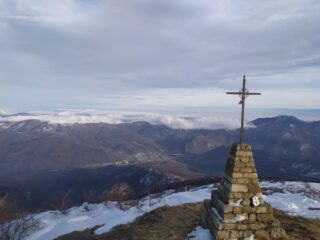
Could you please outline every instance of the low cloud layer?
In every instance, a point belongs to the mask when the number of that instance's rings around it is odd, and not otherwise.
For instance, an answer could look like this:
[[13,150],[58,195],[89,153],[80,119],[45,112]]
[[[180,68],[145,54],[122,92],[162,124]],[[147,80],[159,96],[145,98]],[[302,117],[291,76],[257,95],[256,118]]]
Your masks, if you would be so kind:
[[[33,111],[17,113],[0,112],[0,122],[16,122],[28,120],[37,120],[54,124],[67,124],[65,125],[80,123],[80,124],[91,123],[107,123],[111,124],[130,123],[140,121],[148,122],[152,124],[163,125],[177,129],[236,129],[240,127],[240,114],[239,109],[225,109],[221,108],[214,111],[206,109],[191,112],[187,111],[171,111],[171,112],[159,110],[162,113],[152,112],[112,111],[94,110],[74,110],[70,109],[66,110],[44,111]],[[291,109],[274,110],[270,109],[266,111],[257,109],[253,110],[247,111],[245,125],[247,127],[254,127],[249,121],[262,117],[273,117],[281,115],[292,115],[306,121],[320,121],[319,110],[289,110]]]
[[[181,0],[174,1],[164,0],[112,0],[108,1],[94,0],[1,0],[0,6],[0,109],[12,110],[92,107],[96,106],[107,109],[126,106],[133,109],[143,102],[148,101],[153,93],[161,93],[160,99],[154,98],[149,107],[160,105],[171,106],[162,99],[171,98],[174,90],[180,96],[183,91],[197,93],[198,106],[207,106],[213,102],[208,98],[200,100],[203,92],[212,91],[211,99],[219,99],[219,94],[229,90],[238,90],[241,85],[242,74],[247,73],[249,89],[270,93],[270,96],[277,96],[281,91],[281,98],[260,98],[256,104],[263,107],[265,102],[270,107],[290,107],[319,108],[320,74],[320,17],[320,2],[316,0],[253,1]],[[216,106],[231,106],[231,102],[217,101]],[[193,99],[187,98],[183,105],[190,106],[194,105]],[[301,93],[298,97],[293,98],[292,93]]]
[[220,128],[235,129],[241,125],[239,119],[232,117],[227,118],[224,116],[205,116],[197,117],[194,115],[187,114],[181,115],[159,114],[155,113],[143,113],[121,112],[117,112],[109,113],[111,112],[91,111],[93,110],[81,111],[70,110],[68,111],[55,111],[29,112],[17,114],[4,114],[0,116],[0,121],[4,121],[15,122],[33,119],[51,123],[54,124],[63,124],[86,123],[107,123],[111,124],[128,123],[139,121],[145,121],[154,124],[159,124],[178,129],[222,129]]

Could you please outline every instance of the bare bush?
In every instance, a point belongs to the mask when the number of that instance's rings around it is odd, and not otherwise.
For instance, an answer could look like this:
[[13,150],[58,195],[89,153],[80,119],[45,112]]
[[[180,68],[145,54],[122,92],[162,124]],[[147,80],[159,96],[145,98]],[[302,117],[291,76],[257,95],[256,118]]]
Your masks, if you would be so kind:
[[59,210],[62,214],[66,214],[68,209],[71,207],[72,203],[72,201],[70,199],[70,193],[69,191],[65,193],[61,196],[58,196],[53,200],[51,205],[50,205],[52,209],[54,209]]
[[25,237],[30,233],[35,230],[39,228],[39,221],[33,217],[31,216],[25,216],[25,217],[13,220],[11,220],[0,225],[0,239],[3,240],[20,240]]

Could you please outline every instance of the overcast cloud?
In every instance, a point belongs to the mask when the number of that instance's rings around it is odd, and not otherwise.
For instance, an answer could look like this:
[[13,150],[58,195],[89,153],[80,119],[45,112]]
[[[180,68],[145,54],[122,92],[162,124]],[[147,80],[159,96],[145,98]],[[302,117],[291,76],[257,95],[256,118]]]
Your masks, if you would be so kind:
[[64,108],[103,108],[107,109],[120,108],[193,107],[198,106],[229,107],[236,106],[238,99],[224,94],[228,90],[238,90],[241,86],[242,74],[247,75],[249,89],[263,92],[263,96],[255,97],[248,103],[253,107],[310,108],[320,108],[320,16],[320,2],[316,0],[264,1],[196,0],[55,0],[0,0],[0,110],[30,110]]

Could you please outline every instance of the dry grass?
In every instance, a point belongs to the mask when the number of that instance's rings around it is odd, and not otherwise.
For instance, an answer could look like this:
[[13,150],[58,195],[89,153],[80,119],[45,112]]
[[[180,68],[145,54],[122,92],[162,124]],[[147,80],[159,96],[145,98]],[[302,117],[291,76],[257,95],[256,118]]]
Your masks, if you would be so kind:
[[319,240],[320,238],[320,220],[318,219],[310,219],[297,216],[292,216],[288,215],[281,211],[277,210],[274,211],[275,217],[277,217],[280,221],[282,226],[286,231],[289,238],[289,240]]
[[187,204],[176,207],[163,207],[155,210],[148,214],[146,214],[139,218],[132,224],[119,226],[109,233],[98,239],[101,240],[117,239],[122,240],[161,240],[159,239],[176,240],[185,239],[187,235],[198,224],[202,204]]

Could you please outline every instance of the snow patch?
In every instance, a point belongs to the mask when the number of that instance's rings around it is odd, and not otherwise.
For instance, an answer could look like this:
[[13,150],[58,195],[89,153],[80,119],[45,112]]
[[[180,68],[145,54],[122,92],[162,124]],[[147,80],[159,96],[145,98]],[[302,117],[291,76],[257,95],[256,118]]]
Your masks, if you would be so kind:
[[186,239],[187,240],[211,240],[212,238],[212,236],[209,230],[207,229],[205,229],[200,226],[196,227],[191,233],[189,233]]
[[244,199],[240,199],[235,202],[231,201],[229,202],[229,206],[236,207],[241,207],[242,205],[241,204],[243,200]]
[[256,235],[251,235],[248,237],[244,238],[244,240],[254,240],[254,236]]
[[230,220],[224,221],[227,223],[235,223],[243,221],[247,219],[247,216],[245,215],[238,215],[236,216]]
[[216,208],[212,207],[211,210],[218,219],[222,222],[223,220],[222,216],[220,215]]

